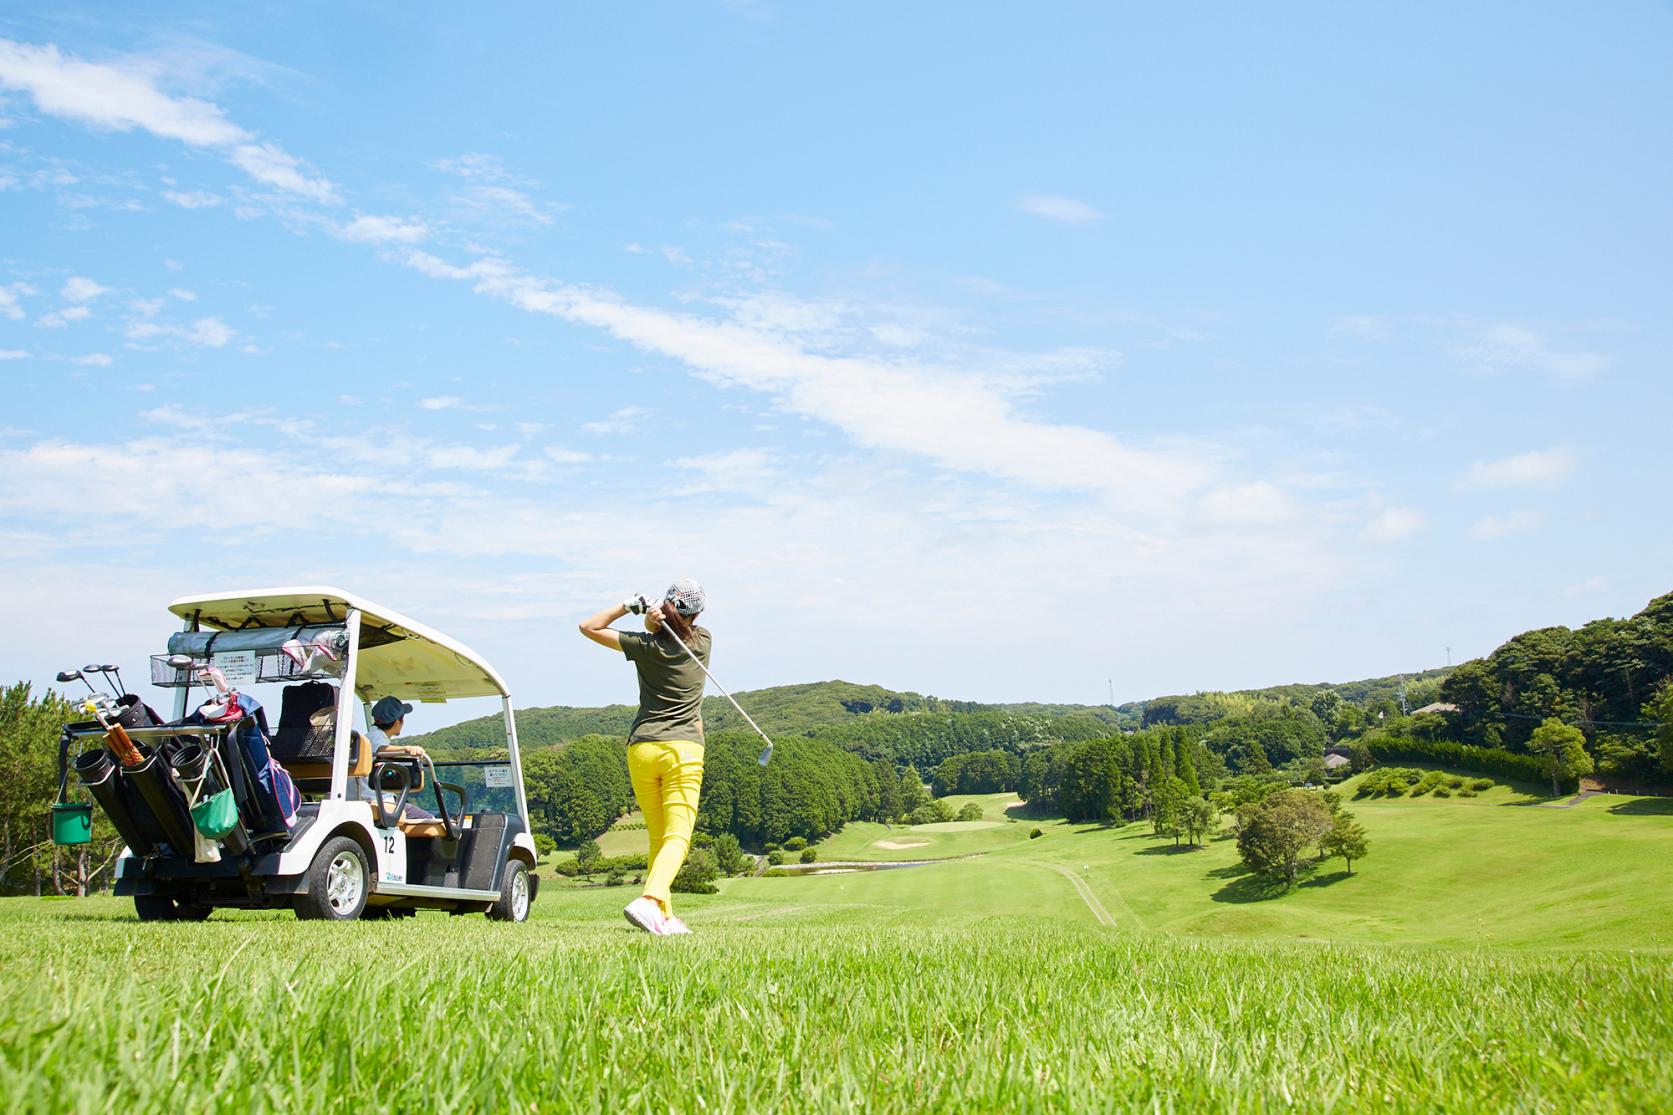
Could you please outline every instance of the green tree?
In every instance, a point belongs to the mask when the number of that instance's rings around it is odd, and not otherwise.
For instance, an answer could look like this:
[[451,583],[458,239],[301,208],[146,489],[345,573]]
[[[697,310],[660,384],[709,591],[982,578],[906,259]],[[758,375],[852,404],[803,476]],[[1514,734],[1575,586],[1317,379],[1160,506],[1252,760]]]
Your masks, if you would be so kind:
[[718,889],[714,882],[720,876],[720,869],[713,850],[709,848],[693,848],[671,885],[671,890],[684,893],[714,894]]
[[1673,772],[1673,677],[1662,683],[1649,700],[1644,703],[1641,709],[1641,715],[1656,723],[1656,737],[1662,765]]
[[1352,861],[1365,857],[1368,849],[1368,840],[1365,831],[1345,809],[1337,813],[1331,829],[1320,842],[1320,851],[1326,856],[1341,856],[1346,861],[1348,873],[1352,874]]
[[1192,845],[1200,845],[1205,834],[1209,832],[1213,827],[1217,811],[1211,803],[1202,797],[1188,797],[1181,807],[1181,821],[1185,832]]
[[1241,860],[1250,870],[1265,876],[1283,880],[1287,887],[1293,887],[1302,866],[1304,849],[1316,846],[1332,830],[1334,821],[1328,805],[1314,792],[1292,788],[1258,803],[1240,807],[1237,843]]
[[977,803],[972,801],[965,804],[958,812],[955,819],[959,821],[982,821],[983,813],[982,807]]
[[742,850],[739,840],[734,834],[727,832],[716,837],[711,846],[716,859],[718,868],[723,875],[732,876],[743,874],[752,866],[752,861]]
[[1551,776],[1554,796],[1561,794],[1560,781],[1573,781],[1593,771],[1593,763],[1585,748],[1585,737],[1578,728],[1551,717],[1542,722],[1534,731],[1529,741],[1529,750],[1542,758],[1545,770]]
[[1177,847],[1184,832],[1183,811],[1186,798],[1186,790],[1184,782],[1176,776],[1168,776],[1158,782],[1152,792],[1152,818],[1153,834],[1160,836],[1173,836]]
[[816,862],[818,857],[818,852],[816,848],[810,847],[802,851],[799,858],[800,862],[804,864],[811,864]]
[[593,839],[587,839],[582,842],[577,849],[575,859],[577,870],[583,875],[590,875],[599,870],[603,865],[603,858],[599,845]]
[[908,766],[900,777],[899,792],[902,814],[909,814],[930,801],[931,796],[915,766]]

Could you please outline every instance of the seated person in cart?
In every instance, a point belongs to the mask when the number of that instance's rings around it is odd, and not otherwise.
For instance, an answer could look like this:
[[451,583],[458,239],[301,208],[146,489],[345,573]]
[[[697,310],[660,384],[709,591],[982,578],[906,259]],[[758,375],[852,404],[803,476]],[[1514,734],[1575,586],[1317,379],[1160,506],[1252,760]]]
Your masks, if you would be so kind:
[[[403,732],[405,716],[413,711],[413,706],[393,696],[385,696],[372,706],[372,723],[367,734],[374,756],[405,755],[420,757],[425,754],[421,747],[395,744],[392,740]],[[403,819],[409,821],[435,819],[433,814],[409,802],[403,812]],[[369,784],[362,793],[362,800],[377,802],[377,792]],[[385,793],[384,798],[386,808],[394,808],[395,796]]]

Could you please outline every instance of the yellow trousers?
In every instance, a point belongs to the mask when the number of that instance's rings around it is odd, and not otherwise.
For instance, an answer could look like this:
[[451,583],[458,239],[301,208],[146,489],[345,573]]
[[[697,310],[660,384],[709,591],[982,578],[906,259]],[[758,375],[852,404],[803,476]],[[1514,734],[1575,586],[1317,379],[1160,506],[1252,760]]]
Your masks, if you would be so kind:
[[633,792],[642,812],[649,837],[649,859],[643,894],[655,900],[666,914],[671,912],[670,887],[688,854],[697,816],[703,769],[704,745],[691,741],[644,741],[630,745],[626,755]]

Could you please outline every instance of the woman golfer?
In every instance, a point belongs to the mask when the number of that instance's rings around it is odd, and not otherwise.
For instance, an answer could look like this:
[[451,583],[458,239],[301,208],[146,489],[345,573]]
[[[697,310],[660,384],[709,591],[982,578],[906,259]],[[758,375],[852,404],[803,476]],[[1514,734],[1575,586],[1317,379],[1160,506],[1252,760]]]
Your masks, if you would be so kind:
[[[592,641],[622,652],[636,668],[639,686],[639,710],[630,730],[627,762],[634,795],[642,811],[649,837],[649,861],[642,896],[629,903],[623,912],[631,923],[655,935],[677,935],[691,932],[671,911],[670,886],[687,856],[697,816],[703,769],[703,730],[700,713],[705,684],[704,670],[690,656],[709,662],[711,633],[693,623],[706,604],[704,589],[695,581],[686,577],[670,586],[660,604],[650,605],[641,596],[607,608],[579,624],[581,632]],[[646,632],[616,631],[609,625],[629,613],[644,613]]]

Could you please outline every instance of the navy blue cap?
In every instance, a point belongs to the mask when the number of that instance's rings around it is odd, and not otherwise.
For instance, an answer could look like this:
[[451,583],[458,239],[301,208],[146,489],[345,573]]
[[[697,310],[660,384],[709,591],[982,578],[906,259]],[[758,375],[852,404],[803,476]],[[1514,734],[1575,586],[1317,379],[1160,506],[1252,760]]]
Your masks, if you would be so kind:
[[374,724],[382,726],[391,725],[413,711],[413,705],[403,702],[392,696],[386,696],[375,703],[372,709],[372,717]]

